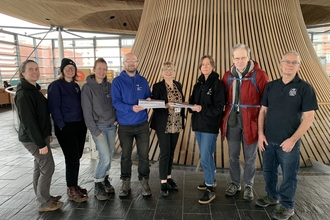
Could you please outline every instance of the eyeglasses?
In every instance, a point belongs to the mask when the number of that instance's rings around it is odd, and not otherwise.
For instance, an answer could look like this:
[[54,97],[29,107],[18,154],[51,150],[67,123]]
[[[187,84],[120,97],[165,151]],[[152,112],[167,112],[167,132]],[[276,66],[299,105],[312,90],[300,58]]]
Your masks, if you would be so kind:
[[239,57],[241,58],[237,57],[232,59],[237,62],[241,60],[242,61],[246,61],[248,57]]
[[63,69],[66,71],[75,71],[75,67],[67,67]]
[[284,60],[280,61],[288,65],[292,64],[293,65],[297,65],[301,63],[297,61],[292,61],[292,62],[288,60]]
[[130,63],[131,62],[135,63],[139,61],[137,60],[125,60],[124,62]]
[[168,68],[170,69],[162,69],[163,72],[174,72],[174,69],[172,68]]

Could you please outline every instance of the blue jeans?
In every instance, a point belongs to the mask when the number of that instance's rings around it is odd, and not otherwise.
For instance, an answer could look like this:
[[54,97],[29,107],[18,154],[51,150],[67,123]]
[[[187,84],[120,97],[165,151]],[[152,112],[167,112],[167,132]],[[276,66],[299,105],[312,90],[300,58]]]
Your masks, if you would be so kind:
[[[294,209],[294,197],[296,192],[297,186],[297,177],[300,165],[300,140],[296,142],[296,143],[291,152],[284,152],[279,144],[271,142],[268,142],[268,145],[265,145],[265,151],[262,152],[263,160],[263,173],[266,184],[265,190],[272,199],[276,200],[280,199],[280,202],[283,207],[287,209]],[[283,179],[280,187],[278,190],[278,167],[281,166],[282,173]]]
[[96,146],[97,151],[98,149],[99,161],[95,173],[95,182],[100,182],[104,181],[105,176],[108,175],[111,167],[112,156],[113,156],[115,146],[116,130],[116,126],[112,124],[113,125],[105,126],[98,126],[98,130],[99,129],[103,132],[103,136],[98,136],[92,135],[94,141]]
[[213,186],[215,178],[215,174],[216,168],[213,156],[216,146],[216,142],[218,134],[209,133],[201,132],[196,131],[195,134],[196,140],[197,140],[200,152],[200,159],[202,167],[204,172],[204,176],[205,184],[208,186]]
[[133,149],[133,140],[135,139],[136,143],[138,158],[138,171],[139,175],[138,176],[139,180],[145,179],[149,179],[150,170],[149,165],[149,126],[147,121],[137,125],[119,125],[118,132],[119,139],[120,141],[120,145],[122,149],[121,164],[121,179],[131,178],[131,172],[132,162],[131,157]]

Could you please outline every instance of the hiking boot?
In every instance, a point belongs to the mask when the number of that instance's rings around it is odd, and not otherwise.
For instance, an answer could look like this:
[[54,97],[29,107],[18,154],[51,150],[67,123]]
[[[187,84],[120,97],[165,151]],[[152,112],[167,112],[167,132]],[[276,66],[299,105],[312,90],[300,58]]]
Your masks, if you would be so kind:
[[234,196],[237,192],[241,191],[241,186],[239,185],[237,185],[233,183],[231,183],[225,192],[226,195],[229,196]]
[[100,200],[108,200],[110,197],[106,191],[105,189],[105,185],[101,182],[95,182],[94,194],[97,199]]
[[86,189],[81,187],[78,185],[76,186],[77,188],[80,192],[88,197],[88,194]]
[[251,185],[245,185],[244,189],[244,193],[243,198],[244,200],[249,201],[253,200],[254,197],[253,193],[253,189]]
[[144,197],[152,195],[151,194],[151,190],[148,183],[148,179],[142,178],[142,180],[140,180],[142,192],[141,193]]
[[68,199],[71,200],[75,201],[76,202],[82,202],[86,201],[88,197],[86,196],[88,195],[83,194],[80,192],[78,187],[76,186],[72,187],[67,187],[67,191]]
[[57,195],[55,196],[51,196],[51,200],[54,202],[58,202],[62,197],[61,195]]
[[167,183],[168,185],[170,190],[178,191],[178,187],[177,184],[172,180],[174,179],[169,178],[168,180],[167,178]]
[[208,204],[213,200],[216,198],[215,193],[213,191],[213,187],[207,187],[207,188],[202,197],[203,198],[201,198],[197,201],[201,204]]
[[[204,181],[202,184],[201,184],[197,187],[199,191],[200,190],[207,190],[207,187]],[[217,187],[217,184],[215,179],[214,181],[213,188]]]
[[169,194],[169,188],[170,188],[168,183],[161,183],[161,188],[160,192],[163,197],[167,197]]
[[119,193],[119,197],[126,197],[129,193],[131,188],[130,185],[130,178],[125,178],[127,179],[122,179],[122,185]]
[[269,197],[269,195],[264,196],[262,199],[258,199],[256,202],[256,206],[257,205],[261,207],[265,207],[264,208],[271,205],[277,205],[279,202],[279,200],[274,200]]
[[104,179],[104,187],[105,191],[109,194],[114,194],[115,192],[115,191],[112,185],[110,184],[109,177],[107,174]]
[[63,204],[63,202],[52,202],[51,204],[45,207],[39,207],[38,210],[40,212],[45,212],[58,210]]
[[275,210],[272,214],[272,218],[274,219],[281,220],[287,220],[292,216],[295,214],[293,209],[291,210],[287,209],[282,206],[279,207],[279,208]]

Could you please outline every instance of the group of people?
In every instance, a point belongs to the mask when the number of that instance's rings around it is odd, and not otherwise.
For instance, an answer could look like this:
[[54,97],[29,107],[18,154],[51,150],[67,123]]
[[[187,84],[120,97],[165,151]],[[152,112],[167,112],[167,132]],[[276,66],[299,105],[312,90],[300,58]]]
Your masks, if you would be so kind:
[[[165,108],[154,108],[151,118],[150,127],[156,131],[160,150],[159,165],[160,193],[165,197],[179,188],[171,176],[174,154],[180,132],[185,128],[185,108],[179,108],[174,104],[186,102],[181,83],[175,80],[175,65],[168,61],[163,63],[161,71],[161,81],[154,84],[151,92],[147,79],[139,74],[137,56],[133,53],[127,53],[123,59],[124,70],[110,84],[106,77],[107,63],[102,57],[96,60],[93,69],[95,73],[89,76],[81,90],[75,79],[77,72],[76,64],[72,60],[64,58],[60,66],[61,74],[59,79],[51,83],[48,88],[48,100],[39,92],[40,86],[36,83],[40,75],[37,63],[30,60],[23,62],[20,69],[21,81],[17,88],[15,100],[20,120],[19,139],[35,158],[34,181],[34,189],[40,204],[39,211],[51,211],[60,208],[63,203],[59,201],[62,196],[50,196],[49,191],[51,179],[54,169],[54,163],[49,144],[52,140],[49,112],[54,121],[55,133],[64,154],[66,166],[67,195],[69,199],[78,202],[86,201],[88,197],[87,190],[78,185],[78,178],[80,161],[83,151],[87,128],[89,129],[99,154],[99,159],[94,178],[95,185],[94,194],[99,201],[109,199],[114,190],[109,177],[117,127],[121,150],[121,185],[119,196],[124,197],[129,195],[131,187],[132,164],[131,157],[135,141],[138,157],[138,174],[143,196],[151,196],[151,190],[149,184],[149,130],[147,109],[137,105],[140,99],[165,100]],[[274,219],[287,219],[294,214],[294,197],[297,186],[297,176],[299,168],[299,154],[300,138],[312,124],[314,117],[314,111],[318,109],[315,93],[311,85],[299,78],[297,73],[300,67],[300,55],[293,50],[284,54],[280,63],[281,78],[270,82],[266,73],[259,66],[257,62],[250,59],[250,49],[247,45],[239,44],[232,48],[232,58],[233,64],[221,79],[215,71],[215,61],[210,55],[203,56],[198,64],[201,74],[193,88],[189,101],[188,110],[192,118],[192,126],[200,151],[200,160],[204,173],[204,182],[196,187],[204,192],[198,203],[207,204],[216,198],[214,189],[217,185],[215,177],[216,167],[213,156],[216,149],[217,138],[220,130],[223,139],[227,139],[229,154],[229,170],[231,181],[224,194],[231,196],[242,190],[240,156],[242,147],[244,158],[243,199],[249,201],[254,199],[253,188],[256,166],[256,155],[258,148],[262,151],[263,161],[263,172],[266,184],[267,196],[256,201],[256,205],[264,207],[281,203],[280,207],[274,212]],[[283,181],[278,189],[278,166],[282,167]]]

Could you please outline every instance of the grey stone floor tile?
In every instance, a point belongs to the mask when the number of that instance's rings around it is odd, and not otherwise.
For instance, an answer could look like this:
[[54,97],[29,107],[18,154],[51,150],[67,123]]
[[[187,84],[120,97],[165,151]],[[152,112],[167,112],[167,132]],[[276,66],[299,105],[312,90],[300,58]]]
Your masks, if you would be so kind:
[[[106,201],[98,201],[94,195],[94,175],[98,160],[91,159],[87,150],[81,160],[79,179],[79,185],[87,189],[89,196],[87,202],[79,203],[68,200],[66,189],[64,156],[56,140],[52,145],[52,151],[55,162],[55,172],[52,178],[51,195],[62,195],[63,207],[59,210],[52,212],[38,213],[38,203],[35,196],[32,184],[33,166],[33,158],[17,139],[17,134],[10,119],[13,115],[9,107],[5,109],[0,108],[0,120],[8,124],[1,127],[0,132],[0,220],[67,220],[74,219],[103,220],[107,219],[116,220],[138,219],[147,220],[163,219],[180,220],[202,220],[206,219],[215,220],[269,220],[271,213],[275,210],[276,206],[262,208],[255,205],[255,201],[265,195],[265,185],[261,170],[256,172],[254,187],[254,201],[248,202],[242,199],[243,191],[232,197],[225,196],[225,192],[231,180],[227,169],[218,169],[215,178],[218,184],[215,189],[216,197],[209,205],[200,205],[197,200],[203,195],[203,191],[198,190],[197,186],[205,180],[201,169],[197,172],[194,166],[174,166],[172,177],[179,187],[178,191],[170,191],[168,198],[160,195],[160,183],[158,171],[158,163],[151,162],[149,183],[152,193],[150,197],[145,198],[141,196],[141,192],[136,163],[132,166],[131,193],[126,198],[119,198],[118,194],[121,186],[120,173],[120,154],[115,154],[110,174],[111,182],[115,189],[115,194]],[[298,178],[298,188],[297,188],[295,214],[290,220],[328,220],[330,211],[330,174],[313,171],[313,168],[301,168]]]
[[268,215],[265,211],[261,211],[247,210],[240,210],[239,212],[240,214],[240,218],[243,220],[249,220],[253,219],[254,220],[266,220],[270,219]]
[[200,198],[191,199],[193,198],[185,198],[184,201],[183,209],[183,213],[188,213],[205,214],[210,214],[210,209],[209,204],[205,205],[202,205],[198,203],[198,199]]
[[101,211],[99,215],[99,217],[107,217],[111,219],[114,218],[124,218],[126,217],[130,207],[132,201],[130,200],[108,200],[107,202]]
[[154,218],[155,210],[144,210],[130,209],[128,213],[128,214],[125,219],[128,220],[145,220],[152,219]]
[[155,194],[155,193],[148,197],[144,197],[141,195],[140,195],[132,201],[130,208],[130,209],[143,210],[155,210],[157,203],[158,198],[157,197]]
[[182,200],[159,200],[157,206],[154,219],[182,219]]
[[210,210],[212,214],[212,219],[220,219],[218,220],[227,219],[240,219],[239,213],[237,208],[235,204],[227,205],[215,204],[211,204],[210,206]]
[[213,219],[210,214],[189,214],[191,213],[185,214],[184,212],[183,216],[183,220],[211,220]]

